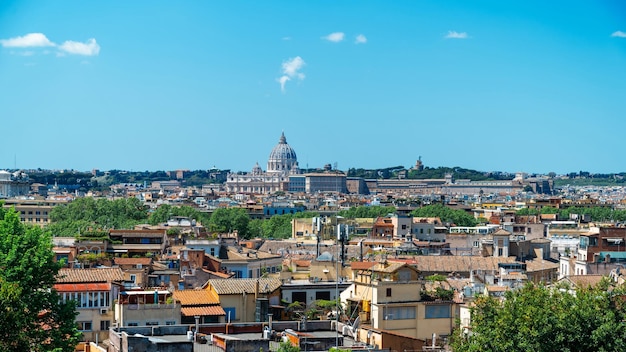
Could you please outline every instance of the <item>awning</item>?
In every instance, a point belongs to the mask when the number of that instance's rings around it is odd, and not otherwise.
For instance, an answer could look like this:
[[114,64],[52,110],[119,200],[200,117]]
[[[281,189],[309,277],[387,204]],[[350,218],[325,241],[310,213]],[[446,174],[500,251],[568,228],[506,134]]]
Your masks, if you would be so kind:
[[102,291],[110,291],[111,287],[110,283],[86,283],[82,284],[66,283],[62,283],[58,284],[54,284],[54,289],[58,292],[81,292]]
[[606,258],[607,254],[609,255],[611,259],[626,259],[626,252],[600,252],[599,255],[602,259]]
[[156,292],[159,294],[170,294],[170,292],[168,291],[162,291],[164,290],[159,291],[151,290],[153,291],[147,290],[145,291],[125,291],[120,293],[123,295],[146,295],[153,294]]
[[218,305],[211,306],[189,307],[181,307],[181,315],[184,316],[225,316],[226,314],[222,307]]

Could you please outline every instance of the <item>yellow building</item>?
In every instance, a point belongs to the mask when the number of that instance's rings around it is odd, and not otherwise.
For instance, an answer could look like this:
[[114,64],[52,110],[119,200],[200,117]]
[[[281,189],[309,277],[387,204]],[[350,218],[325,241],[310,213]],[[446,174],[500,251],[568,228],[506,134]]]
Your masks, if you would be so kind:
[[454,328],[455,314],[455,303],[448,299],[438,299],[425,294],[423,281],[419,280],[419,274],[416,268],[405,263],[395,263],[383,262],[354,272],[354,285],[341,295],[347,299],[352,311],[358,310],[361,323],[357,336],[359,340],[381,348],[385,348],[384,334],[389,332],[424,341],[432,338],[433,334],[448,336]]

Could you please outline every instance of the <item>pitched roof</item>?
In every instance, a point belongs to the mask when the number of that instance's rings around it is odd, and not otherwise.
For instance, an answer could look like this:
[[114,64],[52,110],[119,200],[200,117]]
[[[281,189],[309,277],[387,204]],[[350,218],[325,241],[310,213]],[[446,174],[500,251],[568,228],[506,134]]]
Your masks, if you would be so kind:
[[211,306],[189,307],[181,307],[181,315],[184,316],[225,316],[226,314],[224,310],[221,306],[217,305]]
[[118,265],[137,265],[135,264],[150,265],[152,262],[152,258],[127,258],[118,257],[114,258],[114,263]]
[[563,279],[568,281],[577,287],[581,288],[592,287],[598,284],[604,277],[603,275],[570,275]]
[[110,230],[109,232],[110,236],[136,237],[162,237],[166,235],[166,230],[126,230],[120,229],[122,230]]
[[108,291],[112,288],[110,283],[88,283],[84,284],[66,283],[61,283],[59,284],[54,284],[54,289],[58,292],[79,292],[102,291]]
[[281,282],[279,279],[271,278],[262,278],[258,279],[212,279],[207,282],[210,286],[214,288],[218,295],[239,294],[245,293],[252,294],[255,292],[255,288],[258,280],[258,289],[260,294],[265,294],[273,292],[281,286]]
[[356,271],[357,270],[363,270],[368,269],[377,264],[377,262],[368,262],[360,261],[356,261],[354,262],[350,262],[351,269]]
[[173,292],[174,299],[180,301],[182,306],[203,305],[215,304],[219,304],[220,302],[218,298],[214,293],[209,290],[205,289],[190,289],[186,290],[178,290]]
[[95,268],[91,269],[60,269],[57,276],[57,283],[79,283],[100,282],[123,281],[124,277],[123,272],[121,268]]
[[448,273],[455,272],[469,272],[470,268],[473,270],[488,270],[499,271],[498,263],[515,263],[515,257],[493,257],[471,256],[416,256],[417,264],[416,263],[417,269],[421,272],[444,272]]

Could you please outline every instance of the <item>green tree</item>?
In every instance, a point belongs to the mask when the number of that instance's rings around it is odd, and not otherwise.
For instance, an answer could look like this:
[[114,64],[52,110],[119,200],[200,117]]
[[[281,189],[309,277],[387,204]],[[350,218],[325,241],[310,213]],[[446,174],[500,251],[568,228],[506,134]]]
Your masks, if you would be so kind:
[[540,212],[536,209],[527,208],[523,208],[516,211],[516,215],[521,216],[525,216],[538,215],[539,213]]
[[172,206],[168,204],[162,204],[149,215],[148,223],[154,225],[161,224],[167,222],[171,217],[178,216],[187,217],[203,224],[208,224],[210,216],[206,213],[202,213],[197,209],[193,207],[187,205],[179,206]]
[[83,198],[79,198],[67,204],[61,205],[53,208],[50,215],[51,223],[47,228],[54,236],[64,236],[71,237],[83,232],[90,228],[102,228],[106,229],[113,228],[117,229],[130,228],[137,224],[147,221],[148,217],[147,209],[138,198],[118,199],[114,200],[100,199],[96,200],[90,197]]
[[360,218],[376,218],[381,216],[385,216],[389,214],[395,214],[397,210],[394,206],[359,206],[357,207],[353,207],[347,210],[339,211],[337,215],[342,217],[351,219]]
[[429,205],[416,209],[411,212],[411,215],[415,217],[437,217],[444,222],[453,223],[457,226],[461,226],[472,227],[477,225],[477,220],[470,214],[462,210],[456,210],[441,204],[432,204],[434,205]]
[[285,214],[283,215],[275,215],[270,218],[263,221],[262,226],[263,232],[263,236],[267,238],[276,238],[285,239],[291,237],[292,231],[291,221],[294,217],[290,214]]
[[530,283],[520,289],[507,292],[504,301],[480,295],[474,302],[469,333],[453,333],[451,345],[454,352],[474,351],[538,351],[622,351],[626,349],[626,332],[624,298],[623,293],[609,289],[609,283],[605,281],[594,287],[584,287],[571,292],[566,288],[551,288]]
[[555,214],[559,213],[559,210],[556,208],[550,206],[546,206],[541,208],[541,214]]
[[77,314],[75,302],[71,301],[66,303],[60,302],[60,296],[53,288],[60,265],[54,262],[54,254],[52,250],[52,238],[38,227],[27,227],[20,222],[19,216],[14,210],[0,211],[0,285],[0,351],[73,351],[80,337],[74,320]]
[[248,214],[244,208],[219,208],[213,212],[209,220],[209,231],[224,233],[236,230],[241,238],[248,238],[248,226],[250,219]]
[[277,352],[299,352],[302,350],[298,347],[296,346],[293,346],[290,342],[282,341],[281,341],[278,350],[277,348]]

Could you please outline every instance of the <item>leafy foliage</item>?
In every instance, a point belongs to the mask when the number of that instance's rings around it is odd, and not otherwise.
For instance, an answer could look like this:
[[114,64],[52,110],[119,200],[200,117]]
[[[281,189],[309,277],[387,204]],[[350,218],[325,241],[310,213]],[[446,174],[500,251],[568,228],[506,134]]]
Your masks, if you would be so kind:
[[397,210],[394,206],[360,206],[356,207],[353,207],[347,210],[343,210],[339,211],[337,215],[342,217],[351,219],[362,218],[376,218],[381,216],[385,216],[389,214],[395,214]]
[[481,296],[475,300],[469,334],[454,333],[451,345],[454,352],[475,351],[539,351],[622,351],[626,349],[626,332],[624,299],[623,292],[609,290],[608,282],[604,281],[595,287],[587,287],[576,290],[574,294],[565,289],[560,290],[530,283],[518,290],[507,292],[505,300],[501,301],[491,297]]
[[589,215],[592,221],[609,221],[626,222],[626,210],[622,209],[613,209],[609,207],[599,206],[595,207],[570,207],[563,209],[559,210],[559,217],[565,219],[569,219],[570,214],[576,214]]
[[277,352],[300,352],[301,350],[299,347],[295,346],[293,346],[290,342],[282,341],[281,342],[278,349],[277,348]]
[[516,215],[521,216],[532,216],[540,214],[538,209],[526,208],[522,208],[516,212]]
[[484,172],[456,167],[436,167],[438,168],[425,167],[422,171],[415,170],[411,170],[408,175],[408,178],[413,179],[440,179],[444,178],[446,174],[451,174],[456,179],[469,179],[474,181],[493,180],[512,180],[514,175],[509,173],[497,172]]
[[444,222],[453,223],[457,226],[463,226],[472,227],[477,225],[477,220],[470,214],[462,210],[456,210],[441,204],[433,204],[416,209],[411,212],[411,215],[415,217],[437,217]]
[[213,212],[209,221],[209,230],[213,232],[218,232],[225,233],[237,230],[239,236],[243,238],[248,238],[248,226],[250,219],[248,214],[244,208],[219,208]]
[[91,228],[113,228],[118,229],[131,228],[135,225],[146,221],[148,218],[147,208],[136,198],[118,199],[114,200],[100,199],[96,200],[89,197],[75,199],[70,203],[53,208],[50,215],[51,223],[47,228],[56,236],[64,236],[71,237],[88,230]]
[[248,237],[256,237],[282,239],[291,238],[292,232],[292,228],[291,221],[295,218],[311,218],[319,215],[318,213],[312,212],[300,212],[293,214],[289,214],[275,215],[270,218],[265,220],[255,219],[251,220],[248,225]]
[[19,215],[13,209],[0,213],[0,351],[73,351],[80,336],[74,321],[77,314],[74,303],[61,303],[58,293],[52,289],[60,265],[54,262],[51,237],[38,227],[27,227],[20,222]]
[[203,224],[208,224],[210,216],[208,214],[200,212],[199,210],[190,206],[172,206],[168,204],[162,204],[150,214],[148,221],[152,225],[156,225],[161,224],[167,222],[171,218],[175,216],[179,216],[186,217],[193,219]]

